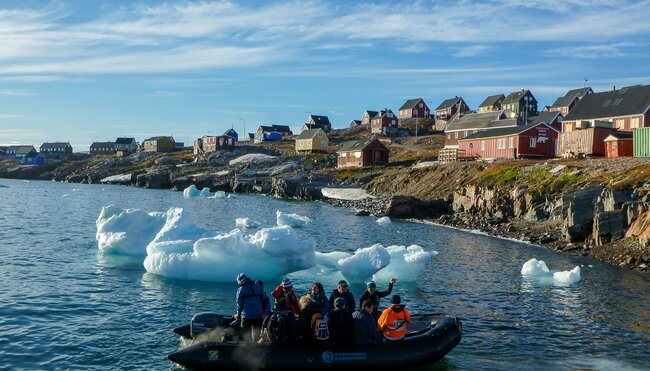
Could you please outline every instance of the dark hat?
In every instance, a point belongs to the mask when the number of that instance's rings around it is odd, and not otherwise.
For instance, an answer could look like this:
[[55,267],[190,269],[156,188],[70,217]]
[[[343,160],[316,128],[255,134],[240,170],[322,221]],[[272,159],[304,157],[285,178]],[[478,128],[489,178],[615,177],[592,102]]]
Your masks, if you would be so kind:
[[257,280],[256,279],[255,284],[260,286],[263,287],[263,285],[264,285],[262,280]]
[[391,304],[397,305],[401,304],[401,299],[400,295],[393,295],[391,298]]
[[281,284],[283,288],[292,288],[292,283],[290,279],[288,278],[284,278]]
[[237,276],[236,280],[238,284],[240,286],[247,282],[251,278],[248,278],[246,274],[242,273],[241,273]]
[[367,283],[367,288],[376,288],[376,283],[373,281],[371,281]]
[[344,299],[340,297],[336,299],[335,298],[334,304],[335,308],[341,308],[345,307],[346,304]]
[[345,280],[340,280],[338,283],[338,285],[348,285],[348,282]]

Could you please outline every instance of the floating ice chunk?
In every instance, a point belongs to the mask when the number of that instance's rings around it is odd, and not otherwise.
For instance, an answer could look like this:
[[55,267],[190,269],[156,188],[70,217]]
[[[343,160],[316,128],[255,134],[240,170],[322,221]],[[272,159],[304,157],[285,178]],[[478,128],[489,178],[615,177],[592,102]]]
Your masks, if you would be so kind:
[[324,253],[320,252],[316,252],[316,260],[317,264],[322,265],[331,269],[339,269],[339,265],[338,262],[343,259],[350,257],[351,255],[350,253],[339,251],[333,251],[335,252]]
[[260,226],[260,223],[249,218],[245,217],[246,218],[237,218],[235,222],[237,228],[256,228]]
[[378,219],[377,218],[377,223],[380,225],[388,225],[392,223],[392,222],[389,217],[385,216]]
[[533,258],[525,263],[522,267],[521,272],[522,275],[532,277],[542,282],[568,285],[576,283],[581,280],[580,267],[578,266],[569,271],[550,271],[544,261]]
[[262,229],[254,235],[244,236],[240,230],[236,229],[231,232],[197,240],[194,244],[189,246],[182,242],[178,242],[185,250],[180,249],[170,252],[157,250],[150,252],[144,262],[144,266],[149,272],[173,278],[223,282],[232,282],[234,276],[243,271],[258,279],[274,279],[292,272],[312,268],[315,263],[315,243],[314,239],[300,240],[294,230],[287,226]]
[[576,283],[581,280],[581,270],[579,266],[576,266],[575,268],[569,271],[562,271],[553,273],[553,278],[556,283],[564,284],[569,285]]
[[416,281],[419,274],[425,267],[429,260],[438,255],[438,251],[432,251],[428,252],[418,245],[412,245],[407,247],[394,245],[386,248],[390,256],[390,264],[376,273],[373,278],[378,281],[384,281],[388,282],[393,276],[403,282],[412,282]]
[[214,194],[213,198],[218,199],[222,199],[226,198],[226,193],[223,191],[218,191]]
[[206,187],[202,189],[200,193],[200,196],[205,197],[210,197],[211,193],[211,191],[209,187]]
[[183,194],[185,198],[194,198],[199,197],[201,196],[201,192],[199,191],[195,185],[190,185],[190,186],[184,189]]
[[391,259],[390,255],[383,246],[377,244],[369,247],[358,249],[353,255],[339,260],[338,262],[341,272],[345,278],[353,282],[363,282],[368,280],[377,272],[390,264]]
[[232,194],[228,194],[227,199],[232,199],[236,198],[236,196]]
[[131,209],[123,209],[112,205],[103,207],[96,222],[97,230],[96,235],[99,251],[104,254],[112,254],[142,256],[146,255],[146,247],[154,238],[165,222],[165,218],[163,213],[147,213],[141,210]]
[[302,227],[311,222],[311,220],[309,217],[303,216],[296,214],[292,214],[284,213],[278,210],[276,213],[276,221],[278,226]]
[[539,261],[534,258],[528,261],[522,266],[521,273],[522,275],[533,276],[546,275],[550,272],[544,261]]
[[256,163],[269,161],[277,159],[277,157],[263,154],[255,153],[247,154],[239,157],[230,161],[228,165],[234,165],[250,163]]

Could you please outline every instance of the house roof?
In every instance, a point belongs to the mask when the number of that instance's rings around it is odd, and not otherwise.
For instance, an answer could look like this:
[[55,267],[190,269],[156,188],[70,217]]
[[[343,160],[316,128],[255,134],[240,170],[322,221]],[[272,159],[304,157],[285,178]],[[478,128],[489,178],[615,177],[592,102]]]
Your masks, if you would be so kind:
[[558,97],[551,107],[554,108],[564,107],[568,107],[573,101],[574,100],[578,98],[577,96],[573,95],[574,96],[570,96]]
[[436,109],[437,110],[446,109],[451,107],[462,98],[460,97],[455,97],[453,98],[447,99],[442,102]]
[[454,115],[445,131],[473,130],[474,129],[484,129],[498,127],[517,125],[508,120],[507,121],[504,111],[494,111],[492,112],[487,112],[469,113],[458,117],[458,115]]
[[380,119],[387,115],[388,113],[392,113],[394,117],[395,116],[391,109],[384,109],[386,110],[382,110],[372,119]]
[[325,129],[325,125],[320,123],[310,123],[308,122],[303,125],[304,126],[305,126],[309,129]]
[[522,90],[515,92],[510,93],[502,102],[502,104],[509,103],[517,102],[521,100],[528,92],[529,94],[529,90],[522,89]]
[[90,147],[90,148],[94,148],[103,147],[101,148],[108,147],[113,148],[117,145],[116,144],[115,142],[93,142]]
[[579,102],[567,115],[564,119],[569,121],[576,120],[605,118],[638,114],[644,113],[650,106],[650,85],[639,85],[622,88],[618,90],[589,94],[583,97]]
[[286,125],[272,125],[273,131],[284,132],[291,132],[291,129]]
[[530,124],[547,123],[549,124],[556,120],[558,116],[561,116],[561,113],[556,111],[557,112],[541,111],[543,112],[539,112],[537,116],[532,117],[528,119],[528,123]]
[[297,140],[302,139],[311,139],[315,137],[319,132],[323,132],[322,131],[321,127],[316,129],[308,129],[301,132],[296,138]]
[[130,137],[118,137],[115,142],[117,144],[130,144],[135,142],[135,139]]
[[363,113],[368,113],[369,118],[371,119],[375,117],[379,112],[377,111],[373,111],[367,110]]
[[40,148],[65,148],[71,145],[70,144],[69,142],[51,142],[49,143],[43,143]]
[[16,146],[12,146],[8,147],[14,150],[16,154],[26,154],[30,152],[35,151],[35,149],[33,145],[20,145]]
[[311,115],[309,116],[315,124],[326,125],[331,126],[330,120],[329,120],[328,116]]
[[233,134],[237,135],[237,133],[233,128],[229,128],[231,129],[226,130],[223,135],[230,135],[231,133],[235,133]]
[[155,136],[144,140],[147,141],[155,141],[163,139],[168,139],[172,141],[174,141],[173,137],[169,136]]
[[592,92],[594,91],[590,88],[592,87],[583,87],[585,88],[581,88],[569,90],[565,96],[577,96],[578,98],[582,98],[586,93],[590,91]]
[[503,94],[498,94],[496,95],[489,96],[478,106],[481,107],[491,107],[495,105],[497,103],[506,98]]
[[376,141],[380,141],[374,136],[366,139],[357,140],[353,141],[347,141],[341,144],[341,145],[337,151],[337,153],[342,152],[360,151],[366,148],[367,146]]
[[360,120],[351,120],[350,125],[350,126],[355,125],[362,125],[362,121]]
[[405,102],[399,109],[400,110],[412,109],[413,108],[421,101],[422,101],[422,98],[417,98],[413,99],[410,99]]
[[[478,139],[492,138],[497,137],[507,136],[519,134],[525,131],[540,125],[544,125],[557,132],[558,130],[543,122],[536,123],[532,123],[525,125],[519,125],[508,127],[504,127],[481,131],[470,135],[466,137],[458,140],[460,141]],[[505,121],[515,121],[518,119],[506,119]]]
[[633,138],[633,133],[629,132],[620,132],[616,131],[618,132],[613,132],[603,140],[605,141],[620,140],[632,140]]
[[261,126],[258,128],[261,128],[263,132],[271,132],[275,131],[274,127],[272,126],[259,125]]

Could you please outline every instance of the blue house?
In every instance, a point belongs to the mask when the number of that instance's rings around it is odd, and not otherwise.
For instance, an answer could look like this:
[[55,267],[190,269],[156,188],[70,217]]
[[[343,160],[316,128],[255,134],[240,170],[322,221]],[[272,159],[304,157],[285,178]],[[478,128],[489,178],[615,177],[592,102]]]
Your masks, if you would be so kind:
[[231,128],[232,129],[228,129],[223,135],[225,135],[229,136],[233,138],[235,138],[236,141],[238,141],[238,134],[235,130]]
[[44,165],[45,163],[45,158],[42,153],[33,152],[29,152],[23,159],[23,164],[28,165]]
[[34,146],[32,145],[21,145],[17,146],[10,146],[7,150],[6,154],[9,156],[13,157],[21,161],[23,161],[26,156],[32,153],[36,154],[37,152]]

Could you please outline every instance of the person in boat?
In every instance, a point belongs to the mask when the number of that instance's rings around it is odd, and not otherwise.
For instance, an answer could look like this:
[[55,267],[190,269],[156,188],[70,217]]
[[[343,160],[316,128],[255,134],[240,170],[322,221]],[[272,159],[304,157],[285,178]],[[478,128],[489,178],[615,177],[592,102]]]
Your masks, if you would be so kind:
[[364,345],[377,343],[381,341],[382,333],[378,326],[373,314],[376,309],[375,305],[372,301],[368,300],[363,302],[359,309],[352,314],[353,320],[353,341],[355,345]]
[[337,345],[347,345],[352,344],[353,336],[353,320],[352,313],[347,309],[346,300],[342,297],[334,299],[334,309],[329,311],[328,318],[329,338],[332,344]]
[[236,296],[237,312],[235,319],[239,321],[242,332],[245,338],[255,339],[255,334],[259,333],[262,326],[263,318],[263,307],[265,300],[268,300],[267,296],[262,287],[256,283],[244,273],[240,273],[237,277],[237,282],[239,286]]
[[292,311],[295,316],[300,316],[300,305],[297,297],[293,289],[291,280],[288,278],[284,278],[280,284],[272,291],[271,295],[277,300],[281,298],[285,298],[288,308]]
[[328,304],[328,299],[325,293],[323,286],[320,282],[314,282],[312,285],[310,290],[308,294],[309,296],[321,310],[322,315],[326,315],[329,309]]
[[[270,313],[272,308],[271,305],[268,295],[265,295],[265,300],[263,304],[263,318],[266,318]],[[264,288],[264,285],[262,280],[256,280],[255,283],[256,284],[263,288]]]
[[260,341],[267,341],[274,344],[285,344],[294,341],[298,336],[298,326],[296,322],[296,318],[288,307],[286,299],[283,297],[275,301],[275,304],[269,315],[263,321]]
[[351,313],[355,310],[355,301],[354,297],[350,291],[349,292],[348,282],[344,280],[340,280],[338,283],[337,289],[333,290],[333,291],[329,298],[328,305],[328,310],[335,309],[334,303],[337,298],[342,298],[344,301],[348,311]]
[[302,339],[308,342],[324,341],[329,339],[329,330],[327,322],[324,318],[321,307],[315,302],[309,294],[302,296],[300,300],[301,311],[299,319],[299,326]]
[[395,283],[397,279],[392,277],[389,283],[387,291],[381,291],[377,290],[376,282],[372,281],[367,283],[367,287],[360,299],[360,304],[359,308],[361,308],[362,303],[366,301],[370,301],[374,306],[373,317],[377,321],[380,315],[379,310],[380,299],[385,297],[391,294]]
[[409,311],[401,303],[401,297],[398,295],[393,295],[391,299],[391,306],[385,309],[379,317],[378,324],[383,333],[385,339],[393,341],[403,339],[411,322]]

